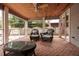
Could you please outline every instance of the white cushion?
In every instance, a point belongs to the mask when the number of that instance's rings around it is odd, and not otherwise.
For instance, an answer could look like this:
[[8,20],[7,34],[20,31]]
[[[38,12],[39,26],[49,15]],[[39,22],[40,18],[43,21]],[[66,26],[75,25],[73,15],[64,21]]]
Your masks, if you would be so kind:
[[30,35],[34,37],[40,36],[38,35]]
[[43,35],[43,37],[52,37],[52,35]]

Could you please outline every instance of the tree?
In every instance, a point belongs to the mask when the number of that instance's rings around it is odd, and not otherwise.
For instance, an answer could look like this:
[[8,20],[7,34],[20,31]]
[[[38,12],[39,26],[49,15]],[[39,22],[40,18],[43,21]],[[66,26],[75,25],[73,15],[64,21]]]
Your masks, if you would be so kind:
[[21,19],[15,16],[14,15],[11,19],[10,17],[10,26],[16,28],[23,28],[25,24],[25,22]]
[[38,27],[42,28],[42,20],[32,20],[28,21],[28,27],[33,28],[34,27]]
[[19,28],[19,34],[22,34],[21,30],[22,32],[22,28],[24,28],[25,24],[25,23],[22,19],[17,17],[13,15],[12,16],[9,20],[9,23],[12,28]]

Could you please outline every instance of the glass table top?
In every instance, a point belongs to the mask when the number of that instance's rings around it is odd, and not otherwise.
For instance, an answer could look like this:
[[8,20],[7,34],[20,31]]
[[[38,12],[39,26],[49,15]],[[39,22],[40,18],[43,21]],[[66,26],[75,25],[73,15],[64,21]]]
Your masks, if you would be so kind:
[[11,42],[10,42],[6,44],[5,43],[4,49],[8,49],[21,50],[27,50],[32,48],[36,46],[36,44],[34,42],[30,41],[13,41]]

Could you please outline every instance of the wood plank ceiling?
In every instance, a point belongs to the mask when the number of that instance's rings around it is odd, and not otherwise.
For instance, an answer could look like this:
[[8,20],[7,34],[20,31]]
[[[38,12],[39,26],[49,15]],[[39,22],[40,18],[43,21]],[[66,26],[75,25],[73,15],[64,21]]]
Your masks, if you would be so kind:
[[10,10],[10,12],[25,19],[33,19],[46,17],[50,18],[51,17],[59,17],[59,15],[61,15],[67,8],[71,6],[71,4],[63,3],[41,3],[37,5],[38,10],[36,13],[35,8],[33,3],[8,3],[3,5],[7,6]]

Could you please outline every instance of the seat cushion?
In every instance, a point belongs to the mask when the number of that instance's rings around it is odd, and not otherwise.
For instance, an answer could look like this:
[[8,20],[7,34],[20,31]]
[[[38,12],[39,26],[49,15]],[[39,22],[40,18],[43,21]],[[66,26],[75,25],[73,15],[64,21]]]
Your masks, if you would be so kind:
[[38,37],[40,35],[31,35],[31,37]]
[[43,35],[43,37],[52,37],[52,35]]

